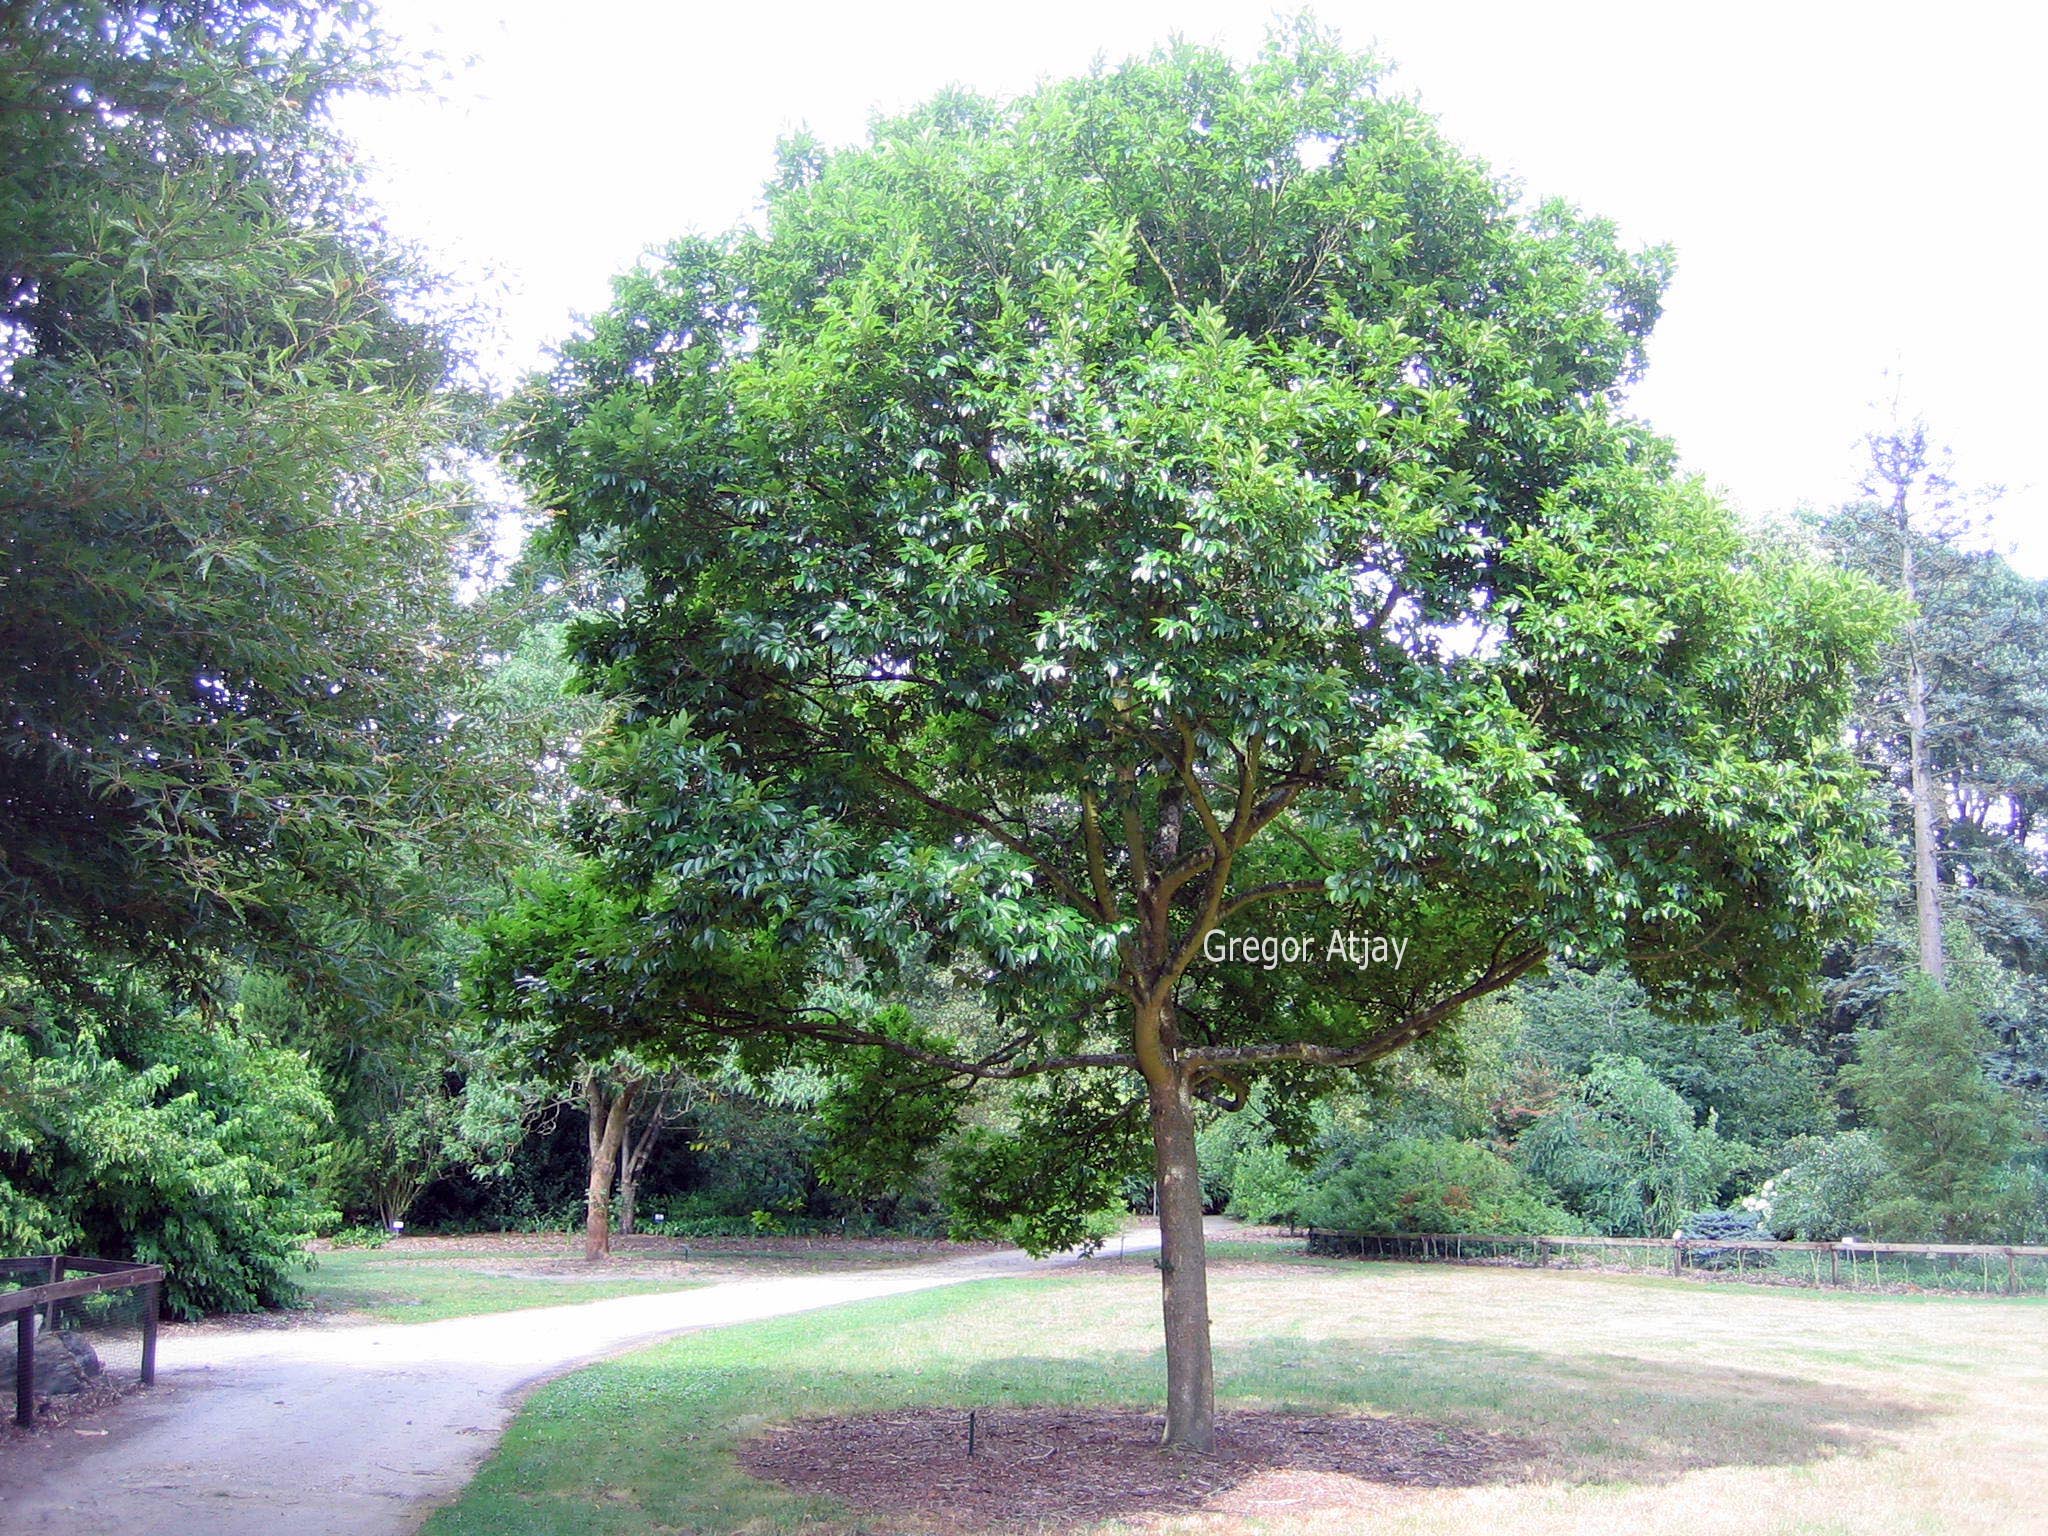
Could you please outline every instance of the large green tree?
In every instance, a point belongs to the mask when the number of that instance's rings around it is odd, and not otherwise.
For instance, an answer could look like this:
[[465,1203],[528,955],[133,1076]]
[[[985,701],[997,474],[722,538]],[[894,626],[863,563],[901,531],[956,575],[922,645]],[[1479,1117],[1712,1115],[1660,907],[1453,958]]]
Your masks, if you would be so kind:
[[[480,736],[467,678],[479,649],[455,589],[472,517],[459,468],[469,412],[447,302],[432,275],[383,231],[328,109],[345,92],[386,89],[404,78],[367,5],[350,0],[33,0],[0,13],[0,651],[0,1097],[14,1118],[0,1184],[80,1192],[114,1177],[93,1126],[180,1125],[192,1092],[242,1096],[238,1050],[280,1082],[281,1045],[310,1050],[353,1135],[352,1113],[418,1059],[423,1026],[442,1027],[452,989],[447,892],[495,844],[503,817],[478,814],[510,753],[470,751]],[[175,1256],[179,1297],[244,1306],[281,1295],[278,1263],[312,1219],[310,1143],[334,1128],[324,1108],[236,1141],[246,1181],[186,1179],[176,1159],[143,1159],[88,1219],[59,1200],[40,1240]],[[299,984],[313,1033],[272,1036],[220,1007],[244,965],[260,960]],[[134,999],[155,997],[189,1031],[221,1035],[179,1068],[125,1079],[171,1036]],[[247,1218],[213,1227],[207,1197]]]
[[[1301,26],[1246,66],[1186,45],[1004,104],[955,93],[874,127],[869,143],[837,153],[789,142],[760,230],[680,243],[630,278],[529,401],[515,449],[562,542],[587,539],[644,579],[630,603],[576,631],[580,661],[622,707],[601,876],[625,907],[630,942],[524,970],[524,997],[670,1034],[809,1039],[873,1091],[877,1132],[930,1130],[916,1114],[949,1084],[1054,1074],[1030,1123],[1038,1163],[1075,1168],[1149,1142],[1160,1198],[1169,1444],[1212,1444],[1213,1388],[1195,1139],[1197,1101],[1235,1102],[1260,1073],[1309,1089],[1444,1028],[1463,1006],[1562,955],[1626,957],[1651,998],[1676,1007],[1724,991],[1767,1005],[1792,998],[1889,853],[1841,731],[1849,676],[1890,618],[1867,586],[1746,547],[1731,518],[1617,402],[1656,313],[1666,262],[1563,206],[1528,207],[1381,84],[1376,66]],[[800,971],[889,964],[899,952],[949,952],[980,967],[1004,1028],[978,1050],[927,1021],[816,1006]]]
[[382,233],[326,112],[337,93],[385,85],[392,62],[363,5],[344,0],[33,3],[0,8],[0,112],[9,148],[0,172],[0,953],[48,976],[85,950],[200,966],[215,947],[256,942],[286,956],[302,949],[310,916],[398,919],[412,906],[383,851],[443,823],[458,765],[445,704],[465,657],[453,638],[455,563],[466,525],[448,388],[454,367],[433,279]]

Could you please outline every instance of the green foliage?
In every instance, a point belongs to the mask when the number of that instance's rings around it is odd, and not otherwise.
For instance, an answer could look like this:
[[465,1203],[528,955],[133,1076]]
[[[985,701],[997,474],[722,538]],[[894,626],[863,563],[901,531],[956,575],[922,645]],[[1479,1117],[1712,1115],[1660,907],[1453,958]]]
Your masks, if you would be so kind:
[[1681,1020],[1654,1009],[1622,968],[1593,972],[1565,969],[1517,989],[1523,1015],[1516,1051],[1564,1077],[1583,1076],[1601,1055],[1632,1057],[1685,1101],[1699,1122],[1713,1115],[1722,1135],[1765,1146],[1831,1128],[1834,1119],[1824,1061],[1778,1031],[1749,1031],[1726,1013]]
[[1882,1153],[1884,1166],[1869,1214],[1876,1235],[1897,1240],[1968,1241],[1993,1229],[2003,1173],[2019,1146],[2020,1120],[2012,1094],[1989,1077],[1984,1065],[1996,1042],[1981,1020],[1981,1004],[1964,989],[1943,991],[1920,979],[1881,1025],[1859,1036],[1856,1061],[1841,1074]]
[[1597,1057],[1589,1073],[1571,1083],[1555,1107],[1527,1130],[1517,1145],[1518,1161],[1601,1234],[1620,1236],[1669,1236],[1678,1228],[1684,1213],[1712,1203],[1731,1172],[1754,1152],[1720,1138],[1712,1124],[1697,1126],[1690,1106],[1633,1057]]
[[1802,1139],[1790,1148],[1795,1160],[1787,1168],[1764,1183],[1751,1202],[1765,1225],[1781,1238],[1809,1241],[1836,1241],[1847,1236],[1896,1236],[1873,1232],[1869,1219],[1887,1169],[1880,1142],[1869,1130],[1853,1130],[1831,1136]]
[[1529,984],[1525,982],[1460,1010],[1457,1023],[1419,1042],[1419,1047],[1360,1075],[1358,1098],[1336,1098],[1330,1108],[1362,1136],[1371,1125],[1402,1135],[1449,1137],[1454,1141],[1489,1141],[1517,1133],[1554,1073],[1530,1060],[1522,1044],[1522,1003]]
[[[819,1176],[845,1194],[871,1194],[915,1186],[934,1148],[959,1117],[963,1088],[949,1075],[885,1049],[871,1047],[846,1052],[835,1060],[829,1084],[815,1110],[815,1122],[823,1137],[818,1156]],[[874,1028],[909,1045],[927,1045],[929,1038],[902,1007],[888,1007],[874,1015]]]
[[[1956,486],[1944,452],[1928,442],[1924,427],[1916,425],[1876,439],[1905,474],[1909,527],[1902,533],[1892,484],[1873,484],[1879,495],[1844,506],[1816,522],[1815,535],[1842,565],[1889,586],[1899,584],[1902,555],[1910,555],[1918,615],[1909,637],[1923,674],[1928,722],[1926,748],[1933,773],[1950,788],[1947,803],[1936,811],[1952,824],[1944,838],[1944,873],[1956,885],[1974,884],[2025,847],[2048,789],[2048,585],[2018,572],[1994,549],[1974,547],[1970,494]],[[1907,650],[1903,635],[1866,677],[1855,712],[1860,745],[1870,761],[1905,789],[1908,775],[1905,735]]]
[[[1107,1198],[1127,1159],[1097,1155],[1105,1114],[1042,1111],[1095,1098],[1092,1073],[1143,1066],[1154,1091],[1316,1068],[1312,1092],[1431,1033],[1552,954],[1629,960],[1649,997],[1682,1010],[1729,990],[1767,1011],[1804,995],[1822,947],[1869,907],[1881,815],[1840,736],[1850,680],[1895,616],[1871,588],[1784,549],[1749,546],[1732,519],[1619,404],[1658,308],[1667,259],[1560,205],[1525,208],[1411,104],[1379,91],[1380,67],[1302,24],[1244,65],[1185,44],[1002,104],[949,92],[840,151],[789,142],[759,228],[681,242],[617,283],[613,303],[520,400],[510,446],[561,557],[592,547],[639,584],[570,631],[583,673],[620,708],[616,734],[588,759],[591,930],[548,918],[489,942],[492,1008],[539,1011],[569,1031],[807,1037],[833,1053],[878,1047],[958,1076],[1080,1070],[1092,1085],[1036,1104],[1032,1136],[985,1126],[960,1143],[954,1197],[974,1221],[1010,1197],[1047,1212],[1046,1243]],[[874,1020],[816,1007],[818,980],[860,969],[879,993],[906,958],[979,966],[995,1038],[925,1025],[914,1054]],[[1202,950],[1216,932],[1328,935],[1334,928],[1404,939],[1402,968],[1362,966],[1322,945],[1300,966],[1232,964]]]
[[[947,1151],[944,1196],[955,1237],[1006,1235],[1029,1252],[1042,1254],[1098,1241],[1104,1213],[1123,1213],[1126,1180],[1151,1171],[1142,1108],[1121,1085],[1105,1074],[1076,1074],[1032,1086],[1015,1097],[1013,1127],[976,1126],[964,1131]],[[1048,1157],[1048,1149],[1072,1150],[1072,1154]]]
[[2048,1244],[2048,1167],[2043,1167],[2038,1151],[2033,1158],[2010,1165],[2006,1171],[1998,1196],[1992,1241],[2028,1245]]
[[358,1224],[344,1227],[333,1233],[329,1241],[334,1249],[381,1249],[390,1242],[392,1234],[388,1226],[380,1225],[375,1226]]
[[[180,1306],[251,1305],[289,1293],[271,1235],[312,1225],[289,1208],[312,1160],[335,1198],[396,1212],[407,1183],[435,1135],[434,1100],[445,1093],[455,936],[450,921],[518,829],[532,780],[476,707],[479,616],[455,600],[477,521],[462,462],[476,435],[446,292],[416,257],[386,236],[329,112],[340,96],[402,86],[410,75],[357,0],[198,1],[173,6],[109,3],[0,7],[0,102],[10,149],[0,172],[0,671],[0,967],[24,974],[25,1015],[54,1022],[8,1044],[14,1062],[75,1071],[73,1111],[125,1119],[169,1113],[168,1087],[102,1070],[128,1050],[92,997],[128,967],[195,1006],[184,1057],[139,1056],[137,1066],[242,1082],[242,1068],[190,1053],[208,1029],[224,1054],[272,1041],[310,1058],[339,1115],[333,1148],[318,1135],[195,1130],[195,1157],[225,1136],[218,1179],[178,1173],[161,1148],[124,1173],[110,1166],[108,1202],[153,1189],[77,1238],[125,1247],[159,1242],[191,1271],[174,1279]],[[238,1024],[215,1001],[240,994]]]
[[75,1251],[167,1265],[167,1306],[177,1316],[293,1303],[305,1238],[339,1218],[311,1195],[315,1159],[332,1121],[319,1081],[303,1058],[238,1027],[233,1017],[204,1019],[133,983],[103,997],[95,1011],[63,1020],[50,1016],[26,988],[1,1001],[9,1027],[0,1031],[0,1252]]
[[1318,1227],[1378,1234],[1412,1233],[1571,1234],[1583,1231],[1583,1222],[1553,1202],[1542,1185],[1496,1154],[1473,1143],[1437,1137],[1411,1137],[1377,1141],[1316,1185],[1300,1211],[1303,1220]]
[[1227,1214],[1253,1223],[1282,1222],[1293,1224],[1299,1219],[1312,1190],[1309,1175],[1286,1149],[1269,1143],[1243,1149],[1235,1159],[1227,1209]]
[[415,909],[419,891],[388,879],[387,844],[413,842],[466,774],[440,701],[456,677],[454,559],[467,522],[449,457],[457,425],[440,403],[451,365],[431,280],[380,235],[324,110],[339,91],[375,87],[387,56],[347,0],[284,0],[257,17],[218,1],[191,5],[9,6],[0,16],[0,90],[11,146],[0,175],[0,575],[9,615],[0,664],[0,843],[9,848],[0,944],[43,975],[71,971],[79,950],[113,948],[161,962],[199,963],[193,944],[256,941],[297,965],[321,915],[346,913],[358,951]]

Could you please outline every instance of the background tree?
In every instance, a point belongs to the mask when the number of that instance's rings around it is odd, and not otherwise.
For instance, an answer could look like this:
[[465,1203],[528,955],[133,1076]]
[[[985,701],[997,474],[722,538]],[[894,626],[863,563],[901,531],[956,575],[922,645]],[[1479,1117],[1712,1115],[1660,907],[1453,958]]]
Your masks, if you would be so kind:
[[[1378,83],[1377,67],[1303,28],[1245,67],[1188,46],[1003,104],[949,94],[839,153],[788,143],[761,233],[685,242],[629,279],[528,405],[514,447],[561,540],[598,539],[645,584],[621,612],[577,627],[578,658],[623,711],[603,786],[617,807],[596,868],[633,942],[497,955],[508,983],[573,1015],[714,1040],[752,1034],[828,1057],[878,1111],[876,1147],[930,1133],[968,1084],[1037,1076],[1034,1159],[1070,1190],[1149,1143],[1159,1193],[1170,1443],[1207,1448],[1214,1420],[1194,1114],[1265,1071],[1313,1086],[1403,1048],[1555,955],[1626,955],[1650,996],[1675,1007],[1729,989],[1764,1006],[1792,999],[1875,875],[1872,807],[1839,737],[1849,674],[1889,622],[1874,593],[1805,564],[1749,555],[1732,522],[1616,404],[1656,310],[1665,264],[1560,205],[1528,210]],[[814,1005],[810,977],[937,946],[982,956],[1001,1037],[980,1051],[899,1010],[864,1016]],[[1303,964],[1217,962],[1214,937],[1313,935]],[[1401,966],[1328,947],[1332,931],[1404,939]]]
[[1923,1237],[1941,1241],[1972,1241],[1989,1237],[1997,1225],[2000,1187],[2019,1138],[2019,1117],[2011,1093],[1989,1077],[1982,1064],[1994,1041],[1980,1020],[1981,1006],[1963,990],[1942,991],[1921,977],[1883,1025],[1865,1032],[1859,1041],[1857,1060],[1843,1075],[1873,1133],[1884,1164],[1867,1216],[1884,1235]]
[[1537,1121],[1521,1139],[1518,1151],[1524,1165],[1562,1196],[1567,1204],[1603,1234],[1621,1236],[1671,1236],[1687,1213],[1712,1204],[1733,1161],[1747,1151],[1725,1143],[1712,1123],[1697,1126],[1691,1109],[1678,1094],[1658,1081],[1639,1059],[1609,1055],[1595,1061],[1586,1076],[1575,1081],[1555,1110]]
[[1874,746],[1897,740],[1910,818],[1910,845],[1920,967],[1938,986],[1945,985],[1940,834],[1950,821],[1952,780],[1935,761],[1937,740],[1945,735],[1961,746],[1963,719],[1945,719],[1945,704],[1959,704],[1976,690],[1953,669],[1961,650],[1983,651],[1998,644],[1997,634],[1972,634],[1953,623],[1959,609],[1971,606],[1968,590],[1979,572],[1962,542],[1970,530],[1969,503],[1953,480],[1947,453],[1931,442],[1925,423],[1917,420],[1866,437],[1869,468],[1862,488],[1864,500],[1842,509],[1823,525],[1824,534],[1844,562],[1896,590],[1913,608],[1887,655],[1881,685],[1870,698],[1878,713]]
[[373,852],[389,839],[414,840],[461,776],[440,704],[465,658],[448,633],[466,508],[445,468],[455,428],[444,391],[454,360],[443,333],[417,317],[441,308],[430,278],[379,233],[324,111],[336,92],[376,86],[389,59],[358,5],[306,0],[254,9],[237,4],[14,6],[0,18],[0,90],[12,146],[0,180],[0,352],[0,569],[8,586],[0,642],[0,841],[7,849],[0,941],[22,963],[50,971],[80,946],[169,960],[206,945],[266,939],[283,951],[302,914],[337,902],[356,917],[404,910]]
[[[429,271],[383,233],[327,109],[339,93],[387,89],[407,76],[364,5],[341,1],[109,3],[0,7],[0,108],[10,148],[0,176],[0,982],[10,999],[0,1089],[23,1124],[83,1123],[161,1091],[251,1104],[241,1066],[309,1049],[320,1059],[319,1106],[291,1122],[305,1148],[259,1137],[270,1174],[250,1170],[239,1219],[185,1244],[208,1220],[203,1189],[172,1169],[91,1220],[53,1205],[42,1243],[88,1241],[109,1253],[174,1253],[183,1298],[245,1305],[283,1295],[277,1262],[318,1210],[305,1188],[339,1100],[347,1137],[376,1031],[404,1058],[447,994],[445,885],[479,875],[498,846],[460,705],[480,649],[455,590],[473,522],[459,462],[472,425],[448,301]],[[218,1037],[210,1053],[182,1048],[175,1081],[124,1087],[109,1063],[139,1064],[125,1041],[162,1039],[158,1011]],[[251,964],[267,963],[304,1003],[290,1039],[226,1003]],[[88,1138],[54,1137],[47,1149],[60,1182],[101,1166]]]

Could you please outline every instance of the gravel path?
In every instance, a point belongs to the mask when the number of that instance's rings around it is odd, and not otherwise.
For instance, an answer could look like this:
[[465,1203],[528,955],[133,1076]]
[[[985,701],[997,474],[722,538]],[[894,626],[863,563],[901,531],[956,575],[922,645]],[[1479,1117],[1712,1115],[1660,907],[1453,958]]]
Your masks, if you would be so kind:
[[[674,1334],[1071,1264],[1071,1256],[1039,1261],[1008,1251],[890,1269],[727,1283],[693,1290],[418,1324],[224,1333],[167,1331],[162,1343],[157,1388],[88,1421],[99,1437],[60,1426],[0,1454],[0,1529],[49,1536],[101,1536],[112,1530],[168,1536],[406,1536],[464,1487],[496,1444],[527,1389],[578,1364]],[[1157,1246],[1157,1232],[1140,1231],[1122,1241],[1129,1252]]]

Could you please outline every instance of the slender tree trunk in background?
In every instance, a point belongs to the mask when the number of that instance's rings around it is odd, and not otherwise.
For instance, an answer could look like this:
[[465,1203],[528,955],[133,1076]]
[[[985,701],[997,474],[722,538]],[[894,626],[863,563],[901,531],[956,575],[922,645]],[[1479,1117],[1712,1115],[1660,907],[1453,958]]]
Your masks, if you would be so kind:
[[[1926,679],[1920,656],[1920,618],[1916,613],[1908,633],[1907,697],[1906,701],[1913,830],[1914,880],[1920,968],[1939,987],[1945,987],[1945,956],[1942,932],[1936,835],[1935,798],[1937,792],[1927,755]],[[1901,584],[1905,597],[1917,603],[1911,528],[1904,481],[1895,483],[1893,514],[1900,541]]]
[[1920,966],[1938,987],[1945,987],[1945,953],[1942,931],[1934,811],[1935,786],[1929,769],[1925,745],[1926,714],[1923,677],[1917,659],[1909,666],[1908,734],[1911,765],[1914,841],[1914,875]]
[[606,1260],[610,1254],[610,1192],[634,1094],[634,1084],[625,1083],[608,1095],[600,1073],[592,1072],[585,1078],[585,1095],[588,1118],[589,1172],[586,1199],[586,1225],[585,1258],[588,1263]]
[[619,1152],[618,1193],[615,1228],[620,1236],[629,1236],[634,1234],[638,1166],[633,1155],[630,1132],[621,1142]]
[[622,1235],[632,1235],[635,1229],[635,1211],[638,1183],[666,1121],[670,1109],[671,1091],[665,1088],[654,1096],[641,1133],[636,1138],[632,1133],[630,1120],[619,1146],[619,1189],[617,1231]]

